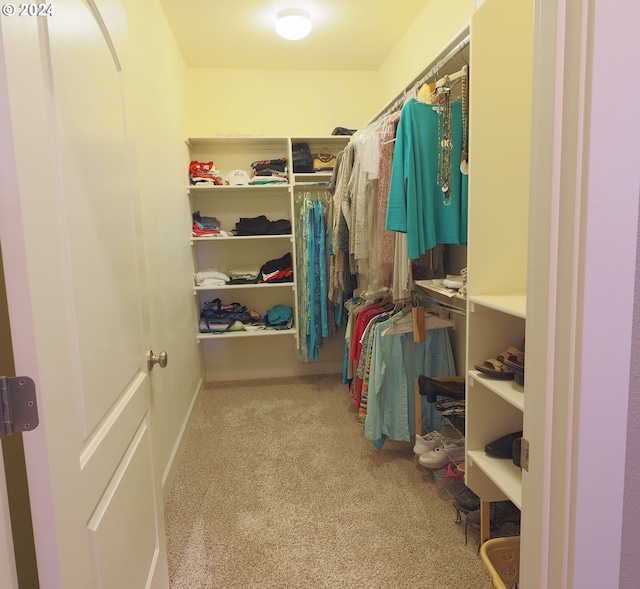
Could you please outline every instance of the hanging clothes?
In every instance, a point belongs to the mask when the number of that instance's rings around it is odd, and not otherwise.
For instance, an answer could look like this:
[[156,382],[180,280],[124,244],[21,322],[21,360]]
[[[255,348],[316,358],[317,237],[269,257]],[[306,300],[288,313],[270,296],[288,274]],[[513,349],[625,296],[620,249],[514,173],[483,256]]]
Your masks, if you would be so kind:
[[333,315],[333,307],[328,296],[326,235],[325,218],[329,197],[326,191],[315,191],[314,196],[310,192],[297,195],[296,204],[299,226],[296,235],[297,267],[296,271],[299,314],[298,334],[299,338],[299,357],[300,361],[317,360],[324,338],[330,336],[334,331],[335,325],[331,319]]
[[[413,384],[420,374],[431,376],[455,376],[455,365],[447,329],[443,328],[427,330],[424,342],[414,342],[412,332],[389,335],[381,335],[386,328],[393,324],[393,317],[375,326],[368,393],[364,435],[379,448],[385,437],[393,440],[408,441],[415,432],[414,422],[415,404],[413,392]],[[421,421],[426,432],[440,427],[441,416],[427,405],[421,414]]]
[[466,213],[468,198],[467,176],[462,175],[459,167],[462,148],[462,109],[459,100],[451,104],[451,132],[450,179],[448,198],[443,198],[443,192],[438,183],[439,145],[442,140],[439,136],[439,105],[426,104],[411,98],[403,106],[397,131],[394,151],[388,207],[385,228],[407,234],[407,246],[409,259],[415,259],[437,244],[465,244],[467,240],[466,223]]

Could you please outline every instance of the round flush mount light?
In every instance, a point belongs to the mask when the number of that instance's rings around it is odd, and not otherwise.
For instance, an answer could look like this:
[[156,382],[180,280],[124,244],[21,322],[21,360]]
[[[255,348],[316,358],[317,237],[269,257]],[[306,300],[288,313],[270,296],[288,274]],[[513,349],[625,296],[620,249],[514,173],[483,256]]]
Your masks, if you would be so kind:
[[282,37],[289,40],[299,40],[307,36],[310,32],[312,27],[309,13],[301,9],[285,9],[277,13],[276,28],[277,33]]

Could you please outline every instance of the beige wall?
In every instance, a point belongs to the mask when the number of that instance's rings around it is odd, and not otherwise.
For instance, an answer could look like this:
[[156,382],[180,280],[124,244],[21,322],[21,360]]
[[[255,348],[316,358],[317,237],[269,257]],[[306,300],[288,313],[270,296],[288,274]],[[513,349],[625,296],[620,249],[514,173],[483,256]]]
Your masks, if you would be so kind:
[[125,89],[131,133],[135,141],[135,157],[139,182],[151,331],[150,348],[157,354],[163,350],[168,353],[168,366],[164,369],[155,368],[152,373],[152,412],[155,458],[162,475],[165,494],[171,481],[170,469],[182,428],[199,385],[201,376],[200,358],[195,338],[197,324],[191,286],[193,273],[190,248],[188,244],[190,216],[186,193],[188,159],[184,141],[186,69],[162,10],[156,0],[121,0],[127,14],[129,41],[132,48],[124,62]]
[[378,70],[376,88],[376,103],[371,116],[380,111],[429,66],[439,55],[442,49],[462,30],[468,25],[475,8],[475,0],[430,0],[414,23]]
[[188,85],[187,136],[235,135],[310,136],[330,135],[335,126],[358,128],[364,124],[376,101],[376,72],[251,70],[211,69],[189,69]]
[[187,80],[187,113],[186,136],[235,135],[316,136],[329,135],[335,126],[361,128],[391,101],[436,58],[443,47],[467,25],[475,8],[475,0],[430,0],[409,30],[379,69],[375,72],[251,70],[189,68]]

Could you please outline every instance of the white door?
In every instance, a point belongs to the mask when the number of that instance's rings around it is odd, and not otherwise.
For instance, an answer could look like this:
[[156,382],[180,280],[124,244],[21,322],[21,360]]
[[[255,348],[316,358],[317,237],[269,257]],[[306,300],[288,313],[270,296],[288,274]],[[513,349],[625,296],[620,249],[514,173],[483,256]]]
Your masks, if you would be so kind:
[[31,376],[37,387],[40,427],[24,435],[40,585],[42,589],[132,589],[169,586],[160,485],[154,472],[150,430],[150,382],[145,356],[149,320],[142,297],[144,282],[136,190],[125,117],[121,65],[123,57],[115,52],[126,31],[120,5],[112,0],[99,0],[102,17],[92,1],[69,0],[54,4],[56,13],[48,16],[0,16],[0,232],[17,375]]

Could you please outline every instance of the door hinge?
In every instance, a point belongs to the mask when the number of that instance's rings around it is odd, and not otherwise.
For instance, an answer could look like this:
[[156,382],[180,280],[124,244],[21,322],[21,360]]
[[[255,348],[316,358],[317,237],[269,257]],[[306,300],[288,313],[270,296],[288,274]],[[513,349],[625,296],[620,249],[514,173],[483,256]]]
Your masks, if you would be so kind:
[[2,424],[0,426],[0,438],[10,435],[16,432],[29,431],[35,429],[39,423],[36,400],[35,385],[31,378],[22,376],[18,377],[2,377],[0,379],[0,396]]

